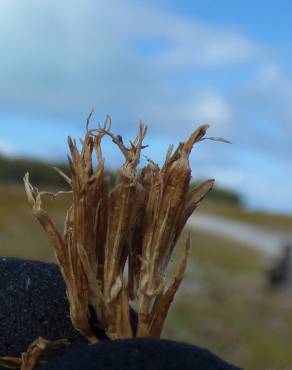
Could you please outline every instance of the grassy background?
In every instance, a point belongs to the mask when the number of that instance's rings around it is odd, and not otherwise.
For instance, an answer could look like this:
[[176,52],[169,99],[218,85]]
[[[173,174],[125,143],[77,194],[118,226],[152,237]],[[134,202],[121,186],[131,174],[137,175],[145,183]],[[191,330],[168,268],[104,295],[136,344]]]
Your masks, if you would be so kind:
[[208,235],[204,233],[191,231],[193,238],[193,247],[188,269],[185,279],[177,298],[171,310],[164,333],[166,337],[188,342],[205,347],[227,360],[246,369],[266,370],[271,369],[292,369],[292,354],[291,350],[292,328],[292,292],[278,291],[271,291],[268,287],[265,274],[270,262],[247,245],[235,244],[221,238]]
[[[191,343],[206,347],[223,358],[246,369],[263,370],[287,370],[292,369],[292,292],[268,290],[265,273],[271,262],[247,245],[231,242],[216,236],[189,229],[184,232],[179,244],[185,240],[186,232],[190,232],[192,237],[192,250],[185,279],[171,310],[164,331],[164,337]],[[33,217],[27,204],[23,187],[1,185],[0,190],[0,254],[4,256],[14,256],[49,261],[53,260],[52,250],[41,227]],[[278,230],[287,230],[291,224],[291,217],[250,213],[231,205],[213,204],[204,204],[198,211],[232,218]],[[65,195],[55,200],[47,199],[43,204],[55,220],[61,229],[66,208],[70,205],[70,195]]]
[[292,232],[292,216],[290,215],[273,214],[256,211],[248,211],[243,208],[239,207],[235,204],[225,204],[221,202],[203,202],[200,206],[200,212],[207,214],[228,218],[232,220],[247,223],[264,229],[282,232]]

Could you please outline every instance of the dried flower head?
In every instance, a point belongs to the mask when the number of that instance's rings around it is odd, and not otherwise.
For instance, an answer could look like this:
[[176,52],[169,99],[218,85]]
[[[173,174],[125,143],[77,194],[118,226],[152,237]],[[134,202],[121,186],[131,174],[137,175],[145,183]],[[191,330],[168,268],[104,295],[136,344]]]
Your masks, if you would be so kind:
[[[86,125],[86,133],[79,150],[76,142],[69,137],[68,142],[70,153],[69,159],[70,177],[58,170],[72,189],[73,202],[67,213],[63,236],[47,213],[42,209],[41,198],[43,194],[31,185],[27,173],[24,179],[26,193],[34,214],[45,230],[53,245],[56,257],[66,284],[72,322],[75,328],[92,344],[97,338],[90,324],[90,307],[94,309],[98,321],[110,339],[150,336],[160,337],[169,308],[184,275],[191,240],[187,239],[172,282],[167,283],[164,273],[168,265],[176,243],[187,220],[199,203],[212,188],[214,181],[208,180],[189,191],[191,175],[189,158],[193,145],[204,138],[208,125],[200,126],[185,143],[180,143],[174,153],[172,144],[169,148],[162,168],[150,160],[142,170],[137,170],[147,129],[141,122],[136,139],[126,147],[121,136],[112,134],[110,117],[106,119],[104,126],[89,130],[89,118]],[[109,136],[124,156],[125,162],[119,170],[114,189],[109,191],[101,148],[101,142],[104,136]],[[133,299],[138,301],[138,329],[133,331],[130,318],[130,303]],[[97,166],[93,166],[95,156],[97,160]]]

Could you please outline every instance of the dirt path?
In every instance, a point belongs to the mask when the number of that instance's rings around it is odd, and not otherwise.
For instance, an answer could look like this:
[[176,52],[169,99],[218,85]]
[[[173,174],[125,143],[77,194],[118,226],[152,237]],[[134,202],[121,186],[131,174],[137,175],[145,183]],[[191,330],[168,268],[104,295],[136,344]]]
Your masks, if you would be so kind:
[[241,223],[224,218],[200,214],[197,213],[189,218],[188,225],[203,231],[209,232],[237,242],[243,243],[256,248],[262,252],[272,256],[279,255],[280,250],[288,241],[292,242],[292,234],[288,234],[264,230],[245,223]]

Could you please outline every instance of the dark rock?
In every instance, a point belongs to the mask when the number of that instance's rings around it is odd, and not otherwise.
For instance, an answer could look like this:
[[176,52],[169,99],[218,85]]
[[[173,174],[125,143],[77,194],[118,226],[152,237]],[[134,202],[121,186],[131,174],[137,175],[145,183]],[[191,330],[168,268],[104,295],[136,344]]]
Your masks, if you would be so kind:
[[[65,285],[57,264],[3,257],[0,260],[0,356],[20,356],[35,339],[40,336],[50,340],[55,340],[61,338],[66,338],[71,342],[73,347],[78,345],[87,344],[87,342],[73,327],[70,320],[68,302],[66,294]],[[90,322],[93,330],[99,339],[107,339],[106,333],[100,329],[93,310],[90,310],[92,315]],[[131,315],[134,331],[137,324],[137,314],[132,310]]]
[[0,258],[0,356],[19,356],[21,352],[26,351],[28,345],[34,341],[38,336],[42,336],[47,339],[52,340],[63,338],[67,338],[71,341],[73,346],[76,345],[86,344],[86,340],[74,329],[70,321],[68,303],[65,291],[65,285],[57,265],[49,263],[38,262],[23,260],[12,258]]
[[268,278],[269,286],[274,289],[281,288],[291,288],[292,278],[292,245],[289,244],[284,247],[280,257],[277,261],[275,261],[271,269],[268,270]]
[[[45,370],[70,370],[91,370],[138,369],[184,370],[192,369],[219,370],[238,369],[227,364],[206,350],[185,344],[162,340],[146,339],[122,340],[115,341],[103,340],[96,345],[88,346],[86,341],[72,326],[69,315],[69,310],[64,281],[56,264],[2,257],[0,261],[0,356],[10,356],[19,357],[36,338],[40,336],[50,340],[65,338],[71,342],[70,350],[53,352],[47,365],[42,367]],[[105,333],[99,329],[97,321],[92,312],[91,326],[100,339],[107,339]],[[137,324],[137,314],[132,310],[131,314],[134,331]]]
[[41,367],[41,370],[239,370],[239,368],[228,364],[207,350],[186,344],[166,340],[144,339],[126,339],[128,340],[105,341],[85,347],[69,351],[64,355],[53,359],[48,364]]

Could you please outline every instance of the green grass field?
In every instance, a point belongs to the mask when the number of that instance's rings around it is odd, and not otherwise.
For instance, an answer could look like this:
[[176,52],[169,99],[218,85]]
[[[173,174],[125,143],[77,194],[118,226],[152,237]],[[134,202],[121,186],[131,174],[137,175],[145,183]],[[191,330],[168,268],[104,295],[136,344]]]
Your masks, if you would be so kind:
[[265,276],[265,272],[269,264],[267,260],[247,246],[230,243],[226,240],[199,232],[193,233],[193,245],[190,263],[185,280],[170,313],[164,333],[167,337],[185,341],[205,347],[229,361],[246,369],[264,370],[271,369],[292,369],[292,354],[290,345],[292,337],[292,293],[282,291],[276,292],[269,290]]
[[[34,218],[27,202],[25,193],[23,188],[18,186],[0,186],[0,254],[6,256],[12,256],[47,261],[53,261],[53,253],[45,234],[39,224]],[[56,199],[52,199],[48,197],[44,197],[43,202],[45,208],[56,222],[61,230],[65,214],[70,202],[70,195],[65,195]]]
[[[180,243],[186,238],[186,233],[190,231],[192,239],[192,250],[185,279],[173,305],[164,330],[164,337],[187,342],[206,347],[225,359],[246,369],[261,370],[292,370],[292,292],[273,292],[268,289],[265,277],[265,272],[271,262],[246,245],[231,242],[215,236],[192,230],[186,230],[182,236]],[[0,255],[5,256],[13,256],[48,261],[53,261],[53,253],[44,233],[30,211],[22,188],[2,186],[0,190]],[[201,207],[200,211],[232,218],[269,228],[273,225],[276,230],[287,230],[292,218],[272,215],[254,214],[228,207],[207,205]],[[61,229],[66,208],[70,203],[70,196],[66,195],[55,200],[47,199],[44,205]]]

